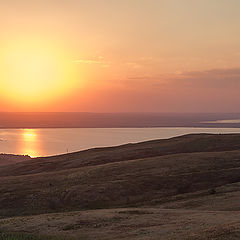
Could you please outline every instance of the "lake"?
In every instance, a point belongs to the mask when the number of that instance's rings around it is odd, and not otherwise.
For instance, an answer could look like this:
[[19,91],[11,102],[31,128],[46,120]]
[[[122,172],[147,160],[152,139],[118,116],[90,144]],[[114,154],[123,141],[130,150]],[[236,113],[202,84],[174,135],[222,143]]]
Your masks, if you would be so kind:
[[29,155],[33,157],[40,156],[47,156],[82,150],[95,147],[112,146],[143,141],[168,138],[185,134],[194,133],[240,133],[240,128],[45,128],[41,129],[0,129],[0,153],[7,153]]

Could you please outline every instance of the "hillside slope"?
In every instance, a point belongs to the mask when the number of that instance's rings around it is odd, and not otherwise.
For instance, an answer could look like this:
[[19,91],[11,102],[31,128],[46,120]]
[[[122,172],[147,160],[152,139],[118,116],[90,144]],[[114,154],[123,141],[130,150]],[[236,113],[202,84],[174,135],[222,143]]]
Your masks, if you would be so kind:
[[[97,149],[71,154],[72,158],[71,162],[80,164],[78,169],[74,164],[74,168],[68,169],[70,166],[68,160],[63,161],[64,156],[59,156],[60,160],[58,164],[58,156],[46,159],[46,164],[43,158],[12,165],[4,166],[0,169],[1,182],[0,189],[0,215],[16,215],[59,211],[133,206],[158,205],[184,198],[192,198],[188,195],[199,192],[203,195],[210,195],[213,188],[240,182],[240,150],[215,152],[218,150],[238,148],[239,135],[190,135],[168,140],[155,141],[104,149]],[[54,162],[58,171],[53,171],[52,166]],[[204,150],[216,150],[213,152],[200,152]],[[186,153],[195,149],[199,152],[193,153]],[[88,166],[89,161],[94,161],[93,166]],[[79,159],[79,155],[86,155],[86,158]],[[147,157],[145,155],[157,155],[161,156]],[[142,149],[145,157],[140,157]],[[240,207],[239,203],[235,207],[236,211]],[[165,148],[159,148],[159,145],[165,145]],[[184,153],[170,154],[177,152],[183,151]],[[105,155],[107,160],[101,161]],[[49,159],[53,159],[50,166]],[[209,204],[208,209],[213,209]],[[230,206],[225,206],[226,211]],[[99,152],[99,158],[95,153]],[[95,162],[99,159],[99,165]],[[229,140],[233,140],[235,144]],[[150,149],[147,153],[146,149]]]
[[23,162],[10,166],[6,166],[0,167],[0,176],[29,174],[54,171],[58,171],[89,166],[100,165],[108,163],[118,162],[137,159],[181,153],[207,152],[211,152],[240,150],[240,134],[228,134],[224,135],[220,134],[219,135],[211,134],[191,134],[167,139],[155,140],[133,144],[129,144],[113,147],[98,148],[72,153],[50,157],[36,158],[29,161]]
[[[239,239],[240,235],[240,166],[240,135],[218,135],[201,134],[197,135],[189,135],[163,140],[159,140],[108,148],[95,149],[64,155],[36,159],[0,167],[0,214],[1,218],[12,217],[1,221],[2,227],[8,231],[26,231],[32,233],[45,233],[70,236],[83,236],[83,239],[118,239],[115,234],[126,239],[163,239]],[[25,215],[37,215],[30,217],[15,217]],[[38,222],[42,222],[39,227]]]
[[12,164],[25,161],[31,160],[31,157],[29,156],[8,154],[0,154],[0,166]]
[[56,236],[56,240],[68,239],[71,240],[90,240],[94,239],[99,240],[120,240],[124,239],[129,240],[240,240],[240,212],[218,211],[213,212],[209,211],[184,210],[180,209],[174,210],[155,208],[131,208],[103,209],[87,211],[79,211],[64,213],[38,215],[25,217],[11,218],[0,220],[1,227],[8,231],[13,231],[38,235]]

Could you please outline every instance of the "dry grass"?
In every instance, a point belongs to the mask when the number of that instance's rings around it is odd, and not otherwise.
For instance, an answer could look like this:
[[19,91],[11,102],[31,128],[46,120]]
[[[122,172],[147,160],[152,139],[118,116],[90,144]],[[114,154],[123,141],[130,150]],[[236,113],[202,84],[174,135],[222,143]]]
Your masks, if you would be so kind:
[[110,240],[114,239],[118,240],[123,239],[140,240],[144,239],[159,240],[181,240],[186,239],[190,240],[225,239],[238,239],[236,238],[228,238],[228,236],[233,237],[234,235],[239,236],[240,216],[240,212],[208,211],[184,210],[179,209],[175,210],[165,210],[158,208],[128,208],[124,209],[108,209],[85,211],[79,211],[64,213],[47,214],[34,216],[11,218],[5,219],[0,221],[1,226],[8,231],[14,231],[34,234],[36,235],[40,233],[61,238],[68,238],[88,240],[93,239]]
[[[42,158],[0,167],[0,215],[3,219],[1,223],[5,230],[37,234],[41,233],[67,237],[76,235],[85,239],[207,239],[237,239],[239,227],[238,223],[240,207],[240,135],[213,135],[202,134],[198,135],[191,135],[165,140],[160,140],[109,148],[96,149],[65,155],[46,158]],[[228,231],[228,222],[234,223],[235,228]],[[27,216],[10,218],[12,216]]]

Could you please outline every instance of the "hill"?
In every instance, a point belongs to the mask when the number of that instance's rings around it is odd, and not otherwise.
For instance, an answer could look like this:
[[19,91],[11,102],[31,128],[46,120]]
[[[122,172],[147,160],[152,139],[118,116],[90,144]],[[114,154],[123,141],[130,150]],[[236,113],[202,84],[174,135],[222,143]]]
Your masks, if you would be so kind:
[[25,161],[30,160],[31,160],[31,157],[30,156],[22,155],[5,154],[4,154],[2,154],[4,153],[0,154],[0,166],[7,165],[11,164]]
[[192,134],[163,140],[158,140],[107,148],[100,148],[63,155],[34,159],[0,167],[0,215],[3,219],[0,223],[4,231],[16,231],[72,237],[77,236],[83,239],[214,239],[240,239],[240,233],[240,134],[219,135],[207,134]]
[[101,113],[79,112],[1,112],[0,117],[0,128],[90,128],[99,128],[140,127],[190,127],[188,126],[197,127],[204,127],[239,128],[240,124],[239,122],[234,120],[240,119],[240,113],[140,113]]
[[133,144],[129,144],[113,147],[96,148],[78,152],[55,156],[31,159],[33,161],[21,162],[12,166],[6,166],[0,167],[0,176],[8,176],[29,174],[45,172],[58,171],[89,166],[101,165],[109,163],[140,159],[145,158],[175,154],[180,153],[209,152],[218,152],[240,150],[240,134],[221,134],[217,135],[213,134],[191,134],[167,139],[155,140]]

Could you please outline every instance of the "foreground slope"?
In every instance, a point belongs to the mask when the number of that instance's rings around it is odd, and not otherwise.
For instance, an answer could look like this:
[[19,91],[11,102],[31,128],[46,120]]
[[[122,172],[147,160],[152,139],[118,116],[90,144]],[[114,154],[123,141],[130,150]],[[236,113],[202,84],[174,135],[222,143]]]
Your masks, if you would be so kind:
[[[240,212],[224,211],[207,211],[185,210],[180,209],[174,210],[155,208],[119,208],[117,209],[106,209],[86,211],[78,211],[65,213],[49,214],[5,219],[0,221],[1,226],[7,231],[13,231],[36,235],[49,236],[55,236],[55,239],[63,239],[90,240],[94,239],[103,240],[110,240],[114,239],[119,240],[123,239],[140,240],[218,240],[240,240]],[[45,239],[43,236],[41,239]]]

